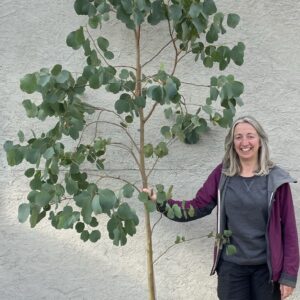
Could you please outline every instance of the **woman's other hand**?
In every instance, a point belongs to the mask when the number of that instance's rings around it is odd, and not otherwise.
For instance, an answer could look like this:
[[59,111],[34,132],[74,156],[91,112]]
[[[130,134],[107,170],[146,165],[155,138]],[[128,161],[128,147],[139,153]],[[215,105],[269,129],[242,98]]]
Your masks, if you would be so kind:
[[280,287],[281,294],[281,298],[282,300],[285,299],[290,296],[293,292],[294,288],[292,287],[281,284]]

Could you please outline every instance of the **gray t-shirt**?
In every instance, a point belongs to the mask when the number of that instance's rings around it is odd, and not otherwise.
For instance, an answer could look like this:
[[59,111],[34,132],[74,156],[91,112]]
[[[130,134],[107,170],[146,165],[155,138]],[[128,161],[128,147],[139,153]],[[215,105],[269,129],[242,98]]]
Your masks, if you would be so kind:
[[267,259],[266,250],[266,239],[265,237],[268,215],[267,182],[267,176],[258,176],[248,177],[234,176],[229,178],[229,180],[225,194],[224,201],[225,213],[227,221],[227,229],[232,231],[231,243],[237,247],[237,253],[229,256],[223,250],[222,257],[224,260],[242,265],[254,265],[266,263]]

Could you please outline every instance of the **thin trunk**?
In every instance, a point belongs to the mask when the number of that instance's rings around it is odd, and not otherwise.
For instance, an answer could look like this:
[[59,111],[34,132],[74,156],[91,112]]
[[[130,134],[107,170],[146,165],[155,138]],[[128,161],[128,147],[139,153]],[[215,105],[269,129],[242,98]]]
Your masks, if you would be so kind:
[[[147,263],[148,287],[148,294],[149,300],[155,300],[155,286],[154,273],[153,260],[152,237],[151,230],[150,215],[145,206],[144,208],[145,214],[146,245]],[[144,112],[142,108],[139,110],[140,126],[140,170],[142,182],[144,188],[148,186],[146,173],[145,168],[144,143],[145,145],[145,125]],[[142,96],[141,81],[141,75],[140,50],[140,26],[135,30],[136,50],[136,81],[135,96]]]

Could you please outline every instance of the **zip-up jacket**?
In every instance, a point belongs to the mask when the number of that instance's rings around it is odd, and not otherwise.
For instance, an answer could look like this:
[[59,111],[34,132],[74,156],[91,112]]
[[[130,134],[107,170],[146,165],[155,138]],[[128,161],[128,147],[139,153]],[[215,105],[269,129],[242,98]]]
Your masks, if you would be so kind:
[[[291,178],[287,172],[275,165],[270,171],[268,175],[268,219],[266,231],[267,253],[267,262],[270,274],[270,280],[275,281],[288,286],[295,287],[297,279],[297,275],[299,267],[299,253],[298,238],[292,196],[289,183],[297,182]],[[173,200],[167,200],[170,206],[176,204],[182,209],[182,218],[175,217],[172,220],[180,222],[186,222],[201,218],[211,213],[214,208],[217,207],[217,234],[223,234],[225,227],[226,221],[223,198],[227,187],[228,180],[228,176],[222,173],[222,164],[220,164],[211,173],[203,185],[198,191],[194,199],[185,201]],[[219,260],[222,248],[222,244],[219,238],[216,242],[214,252],[214,263],[210,274],[214,275]],[[158,206],[158,210],[166,215],[168,214],[164,206]],[[187,212],[192,207],[194,211],[193,217]]]

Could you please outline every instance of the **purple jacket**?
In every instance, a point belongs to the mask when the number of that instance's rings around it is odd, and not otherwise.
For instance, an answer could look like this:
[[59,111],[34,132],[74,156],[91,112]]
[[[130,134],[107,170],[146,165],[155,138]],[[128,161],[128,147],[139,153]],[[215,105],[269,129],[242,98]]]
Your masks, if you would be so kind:
[[[271,170],[268,176],[268,197],[269,201],[268,220],[266,233],[267,249],[267,262],[270,273],[270,280],[277,281],[288,286],[295,287],[299,265],[299,257],[298,238],[292,197],[289,183],[296,182],[286,172],[275,165]],[[226,190],[227,182],[228,177],[222,173],[222,163],[213,170],[203,185],[198,191],[194,199],[186,201],[169,200],[168,202],[171,206],[177,204],[183,211],[183,217],[171,219],[180,222],[185,222],[197,219],[205,216],[211,213],[215,206],[217,206],[217,233],[223,233],[225,226],[225,217],[223,203],[222,199]],[[220,256],[222,247],[221,243],[216,242],[214,253],[214,261],[211,274],[214,275]],[[185,212],[192,206],[195,211],[193,218]],[[165,208],[162,207],[158,210],[166,214]]]

